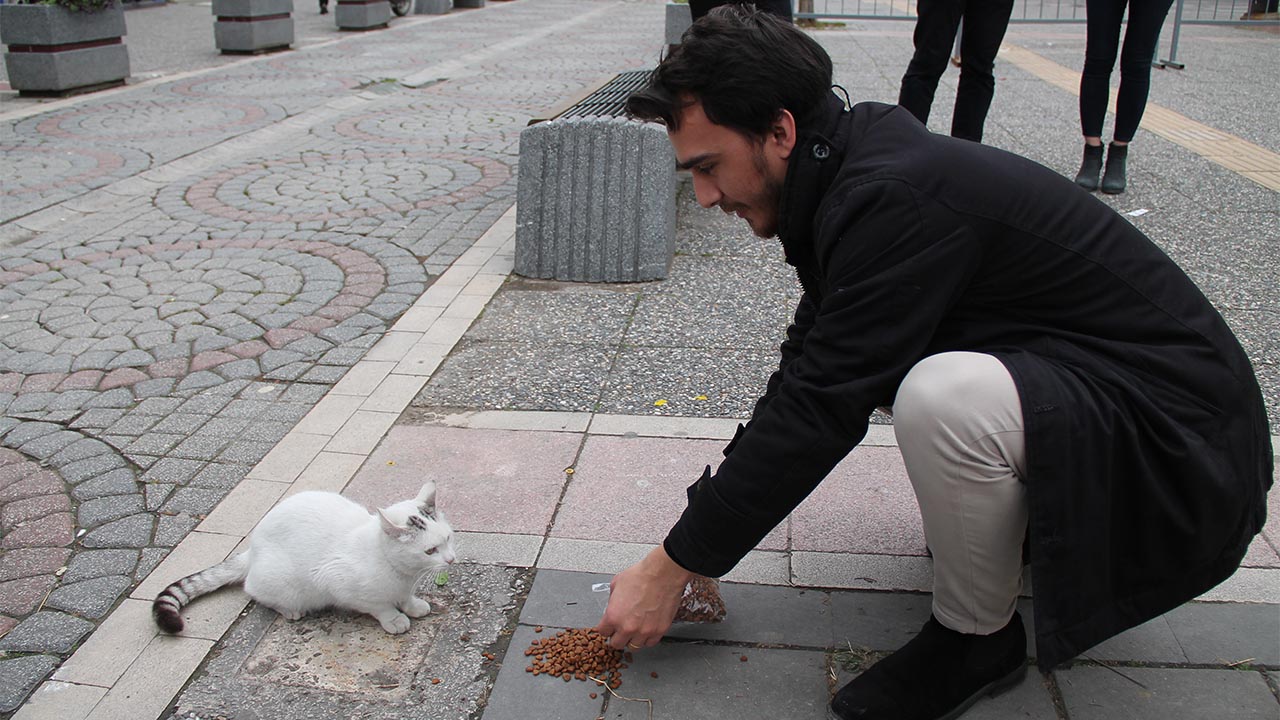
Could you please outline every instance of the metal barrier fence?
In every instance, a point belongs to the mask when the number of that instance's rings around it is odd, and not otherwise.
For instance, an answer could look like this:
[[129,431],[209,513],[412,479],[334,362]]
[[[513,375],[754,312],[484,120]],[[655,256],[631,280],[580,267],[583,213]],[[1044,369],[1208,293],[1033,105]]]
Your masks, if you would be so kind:
[[[1220,24],[1280,25],[1277,4],[1280,0],[1177,0],[1173,13],[1171,46],[1169,57],[1158,62],[1163,67],[1183,68],[1176,60],[1178,40],[1181,26],[1185,24],[1213,25]],[[915,18],[915,0],[797,0],[794,16],[797,20],[906,20]],[[1084,23],[1086,15],[1085,0],[1016,0],[1010,23]]]

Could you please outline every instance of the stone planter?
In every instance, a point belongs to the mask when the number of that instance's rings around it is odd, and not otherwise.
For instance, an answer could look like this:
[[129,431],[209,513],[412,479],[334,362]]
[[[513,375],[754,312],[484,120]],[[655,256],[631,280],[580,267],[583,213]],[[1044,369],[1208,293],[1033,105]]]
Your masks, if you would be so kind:
[[79,12],[52,5],[2,4],[0,8],[0,41],[7,45],[5,60],[10,86],[23,94],[66,94],[100,89],[123,84],[129,76],[129,60],[127,48],[122,41],[126,31],[123,9],[120,5],[96,12]]
[[382,28],[386,27],[392,16],[389,0],[338,0],[334,14],[336,26],[342,30],[362,30]]
[[667,3],[665,17],[665,38],[668,49],[672,49],[681,43],[683,33],[692,25],[691,7],[686,3]]
[[214,29],[215,45],[223,54],[258,53],[289,48],[294,40],[294,22],[291,14],[293,7],[293,0],[212,0],[212,11],[215,18]]
[[452,0],[415,0],[414,10],[414,14],[446,14],[452,9]]

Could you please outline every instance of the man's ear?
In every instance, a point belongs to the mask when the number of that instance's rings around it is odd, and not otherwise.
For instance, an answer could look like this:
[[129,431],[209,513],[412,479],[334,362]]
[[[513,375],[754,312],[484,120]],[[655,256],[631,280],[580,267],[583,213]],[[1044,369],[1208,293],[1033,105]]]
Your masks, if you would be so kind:
[[768,138],[776,147],[782,159],[789,159],[791,153],[794,149],[798,139],[795,118],[787,109],[780,109],[770,129]]

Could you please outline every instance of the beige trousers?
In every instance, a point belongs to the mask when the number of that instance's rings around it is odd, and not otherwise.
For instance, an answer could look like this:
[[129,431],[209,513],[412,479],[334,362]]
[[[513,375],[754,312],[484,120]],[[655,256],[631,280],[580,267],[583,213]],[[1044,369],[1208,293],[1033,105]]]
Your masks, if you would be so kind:
[[1005,366],[993,356],[968,352],[948,352],[926,358],[913,367],[900,386],[892,409],[896,437],[922,513],[925,537],[934,559],[933,613],[941,624],[958,632],[986,635],[1003,628],[1012,617],[1022,585],[1022,547],[1028,521],[1025,488],[1021,480],[1025,469],[1024,425],[1017,390]]

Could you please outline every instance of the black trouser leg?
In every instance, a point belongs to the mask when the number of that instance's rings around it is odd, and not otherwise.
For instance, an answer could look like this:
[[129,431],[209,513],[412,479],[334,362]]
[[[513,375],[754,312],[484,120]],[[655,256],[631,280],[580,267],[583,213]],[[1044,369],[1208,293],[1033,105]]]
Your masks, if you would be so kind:
[[1101,137],[1108,102],[1110,77],[1118,52],[1121,22],[1124,14],[1125,3],[1112,0],[1087,0],[1086,18],[1087,28],[1086,51],[1081,78],[1079,103],[1082,134],[1086,137]]
[[982,139],[984,123],[994,95],[995,81],[993,72],[995,59],[1006,31],[1013,7],[1013,0],[971,0],[965,4],[963,12],[963,29],[961,33],[961,69],[951,131],[952,136],[978,142]]
[[1114,139],[1121,142],[1128,142],[1133,139],[1143,114],[1149,93],[1152,62],[1155,56],[1161,30],[1173,0],[1131,0],[1129,4],[1129,19],[1120,56],[1120,82],[1117,96],[1116,119]]
[[927,123],[938,82],[947,65],[963,9],[963,3],[958,0],[918,0],[918,15],[913,37],[915,51],[902,80],[898,102],[923,123]]

